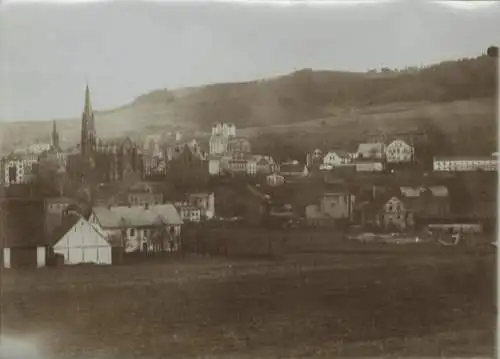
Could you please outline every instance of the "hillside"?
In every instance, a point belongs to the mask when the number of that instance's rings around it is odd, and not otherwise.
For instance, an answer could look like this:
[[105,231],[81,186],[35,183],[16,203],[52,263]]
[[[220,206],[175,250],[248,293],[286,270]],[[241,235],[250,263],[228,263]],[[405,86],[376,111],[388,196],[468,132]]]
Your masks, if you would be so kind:
[[[495,108],[493,101],[476,101],[476,99],[494,99],[496,91],[497,73],[496,59],[484,55],[477,58],[446,62],[420,69],[412,69],[405,71],[356,73],[303,70],[281,77],[244,83],[228,83],[176,90],[158,90],[139,97],[131,103],[115,110],[104,112],[96,112],[96,123],[98,134],[103,137],[138,134],[143,135],[178,128],[188,132],[208,131],[212,123],[218,121],[234,122],[238,128],[266,128],[270,126],[288,126],[321,119],[329,123],[330,129],[343,122],[338,120],[342,117],[350,117],[360,127],[374,127],[369,113],[377,112],[377,127],[385,122],[385,115],[390,124],[401,111],[412,112],[415,121],[423,114],[419,109],[422,104],[433,107],[434,116],[429,117],[428,127],[439,126],[440,116],[447,116],[447,110],[450,106],[459,110],[458,115],[472,119],[480,113],[481,118],[494,120]],[[11,146],[20,138],[23,144],[31,142],[36,138],[42,140],[50,135],[51,125],[46,122],[31,123],[0,123],[0,139],[7,148]],[[62,137],[66,139],[65,145],[77,143],[79,134],[79,121],[75,119],[58,122]],[[467,101],[473,101],[472,109],[467,105]],[[455,101],[462,101],[459,105],[451,105]],[[366,113],[359,118],[360,111]]]

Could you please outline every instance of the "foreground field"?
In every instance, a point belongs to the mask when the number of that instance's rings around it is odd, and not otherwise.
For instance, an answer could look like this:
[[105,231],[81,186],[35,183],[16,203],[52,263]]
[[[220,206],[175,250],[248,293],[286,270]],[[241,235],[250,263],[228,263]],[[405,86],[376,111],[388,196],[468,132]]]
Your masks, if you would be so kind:
[[3,335],[40,344],[40,352],[46,358],[157,358],[176,357],[240,358],[313,357],[317,358],[375,356],[456,356],[493,357],[495,319],[494,282],[495,259],[493,254],[452,253],[448,255],[420,253],[410,256],[393,253],[287,255],[279,261],[256,261],[200,258],[192,256],[136,266],[62,268],[23,272],[5,271],[3,275]]

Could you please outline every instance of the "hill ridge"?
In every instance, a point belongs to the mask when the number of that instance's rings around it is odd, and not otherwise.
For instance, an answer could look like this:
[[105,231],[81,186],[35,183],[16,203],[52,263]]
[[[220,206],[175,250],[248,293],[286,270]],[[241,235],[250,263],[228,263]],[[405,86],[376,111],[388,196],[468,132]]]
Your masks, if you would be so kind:
[[[95,112],[97,130],[100,137],[112,137],[137,134],[141,137],[146,134],[179,129],[188,133],[208,132],[213,122],[234,122],[239,129],[281,125],[286,126],[334,116],[341,108],[364,108],[382,105],[427,102],[436,104],[485,98],[494,98],[497,88],[496,84],[498,76],[497,59],[482,55],[475,58],[448,61],[420,68],[409,68],[398,71],[383,70],[378,72],[370,71],[364,73],[323,70],[302,69],[282,76],[243,82],[227,82],[175,89],[157,89],[137,97],[129,103],[117,108]],[[0,123],[0,139],[5,147],[12,147],[14,138],[22,138],[24,144],[50,137],[51,127],[46,120],[40,122]],[[63,145],[77,142],[79,135],[78,117],[58,121],[58,127],[67,141]],[[494,117],[494,108],[490,110]]]

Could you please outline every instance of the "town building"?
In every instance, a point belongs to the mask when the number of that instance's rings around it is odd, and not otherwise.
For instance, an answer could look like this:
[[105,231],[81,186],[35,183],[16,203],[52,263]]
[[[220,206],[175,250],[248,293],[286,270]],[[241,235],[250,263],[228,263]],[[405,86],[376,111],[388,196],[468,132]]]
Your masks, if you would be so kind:
[[286,162],[282,164],[279,165],[279,174],[284,177],[287,178],[299,178],[304,177],[309,175],[309,172],[308,167],[298,161],[293,161],[291,162]]
[[13,184],[24,184],[32,182],[34,180],[36,169],[36,165],[38,162],[38,156],[31,154],[24,154],[24,155],[12,153],[1,159],[1,165],[3,181],[4,186],[7,187]]
[[384,159],[385,155],[385,143],[363,143],[359,145],[356,154],[357,159],[364,160],[377,160],[379,161]]
[[370,161],[365,160],[361,161],[356,161],[355,166],[356,172],[380,172],[384,171],[384,164],[383,162],[375,161]]
[[212,176],[219,176],[221,173],[222,169],[221,164],[222,156],[220,156],[210,155],[208,159],[209,165],[209,174]]
[[212,192],[200,192],[198,193],[194,193],[188,194],[188,203],[195,208],[199,208],[201,212],[200,215],[203,220],[209,220],[215,217],[215,194]]
[[386,147],[385,154],[386,159],[387,163],[409,163],[413,162],[414,158],[414,149],[412,146],[401,140],[394,140]]
[[192,222],[196,223],[200,222],[202,217],[201,212],[201,208],[190,205],[188,202],[178,202],[174,204],[180,215],[181,220],[184,222]]
[[229,147],[229,143],[232,142],[232,146],[239,147],[242,143],[236,141],[232,141],[236,136],[236,128],[234,124],[218,122],[212,126],[212,134],[209,141],[209,151],[210,155],[222,155],[228,152]]
[[411,209],[414,214],[420,219],[442,219],[447,217],[451,214],[450,203],[450,198],[448,188],[445,186],[427,186],[429,187],[420,186],[418,187],[400,187],[401,197],[406,204],[407,208]]
[[433,162],[433,171],[440,172],[451,172],[474,171],[482,171],[493,172],[498,170],[498,157],[496,156],[473,157],[465,156],[459,156],[455,157],[434,157]]
[[320,211],[328,217],[337,220],[352,220],[353,215],[353,211],[355,203],[355,196],[347,191],[348,192],[344,192],[324,193],[320,201]]
[[201,151],[196,142],[185,143],[184,146],[178,145],[171,152],[170,150],[167,159],[167,177],[169,182],[175,186],[180,187],[203,187],[208,183],[209,175],[209,161],[205,153]]
[[332,167],[332,168],[343,165],[349,164],[352,162],[352,158],[350,154],[348,152],[340,150],[336,150],[338,151],[330,151],[324,156],[322,165],[326,167]]
[[266,181],[267,185],[274,187],[277,187],[283,185],[285,181],[285,178],[279,174],[273,173],[266,177]]
[[147,205],[151,206],[164,203],[164,199],[163,186],[161,183],[151,182],[138,182],[129,188],[127,192],[127,204],[133,206],[142,206]]
[[165,179],[167,174],[167,167],[165,155],[164,156],[163,151],[159,151],[152,153],[143,153],[142,157],[143,169],[143,178],[146,180]]
[[250,141],[246,138],[242,137],[236,137],[228,139],[227,148],[226,152],[229,153],[251,153],[251,145]]
[[181,240],[181,227],[183,223],[177,210],[173,204],[168,203],[164,204],[151,206],[131,207],[125,206],[93,207],[89,221],[92,225],[97,226],[106,236],[107,241],[114,247],[121,251],[130,252],[140,251],[143,252],[170,252],[180,250]]
[[33,143],[35,144],[31,144],[27,147],[26,152],[29,153],[38,155],[42,153],[42,152],[49,151],[52,147],[53,146],[49,143]]
[[244,153],[236,152],[231,154],[228,153],[221,157],[220,163],[222,171],[229,173],[233,175],[245,175],[250,171],[247,167],[248,161],[251,156]]
[[268,156],[257,156],[258,159],[256,163],[256,173],[259,175],[267,175],[272,173],[276,170],[276,166],[275,162],[272,157]]
[[394,229],[400,231],[404,231],[410,227],[414,227],[414,213],[411,209],[406,206],[404,201],[400,198],[396,197],[391,197],[383,206],[380,215],[380,225],[384,228],[389,230]]
[[374,198],[372,202],[366,204],[363,208],[363,222],[370,222],[386,230],[403,231],[412,230],[429,221],[440,219],[446,219],[450,214],[450,203],[448,189],[444,186],[420,186],[416,187],[400,187],[396,189],[386,188],[377,189],[377,196],[374,189]]

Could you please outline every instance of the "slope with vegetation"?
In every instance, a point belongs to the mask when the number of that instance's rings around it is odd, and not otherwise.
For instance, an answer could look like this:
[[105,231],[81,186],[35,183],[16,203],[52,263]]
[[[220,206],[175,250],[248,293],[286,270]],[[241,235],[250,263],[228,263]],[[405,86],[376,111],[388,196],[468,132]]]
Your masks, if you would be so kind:
[[[448,130],[448,122],[441,123],[441,117],[448,117],[448,108],[455,108],[457,117],[465,117],[464,126],[484,126],[490,128],[495,119],[495,101],[475,101],[479,99],[493,99],[496,95],[498,74],[496,57],[483,55],[476,58],[445,62],[419,69],[360,73],[302,70],[280,77],[243,83],[227,83],[175,90],[159,90],[139,97],[131,103],[116,110],[96,113],[96,124],[99,134],[104,137],[132,134],[146,135],[176,128],[191,132],[208,131],[212,123],[218,121],[234,122],[238,128],[252,127],[267,130],[269,126],[278,125],[286,127],[321,119],[331,127],[331,132],[339,132],[346,127],[350,128],[343,119],[349,119],[361,129],[374,127],[373,123],[381,124],[394,122],[400,113],[418,123],[419,117],[428,117],[428,123],[424,122],[420,125],[431,129],[436,127],[446,135]],[[10,123],[1,125],[0,130],[4,144],[9,145],[22,128],[24,141],[28,142],[50,133],[50,126],[46,123],[27,124]],[[61,121],[61,130],[68,143],[77,143],[80,125],[74,121]],[[422,110],[425,106],[434,108],[432,116]],[[456,105],[449,103],[463,101]],[[336,131],[337,122],[340,127]]]

